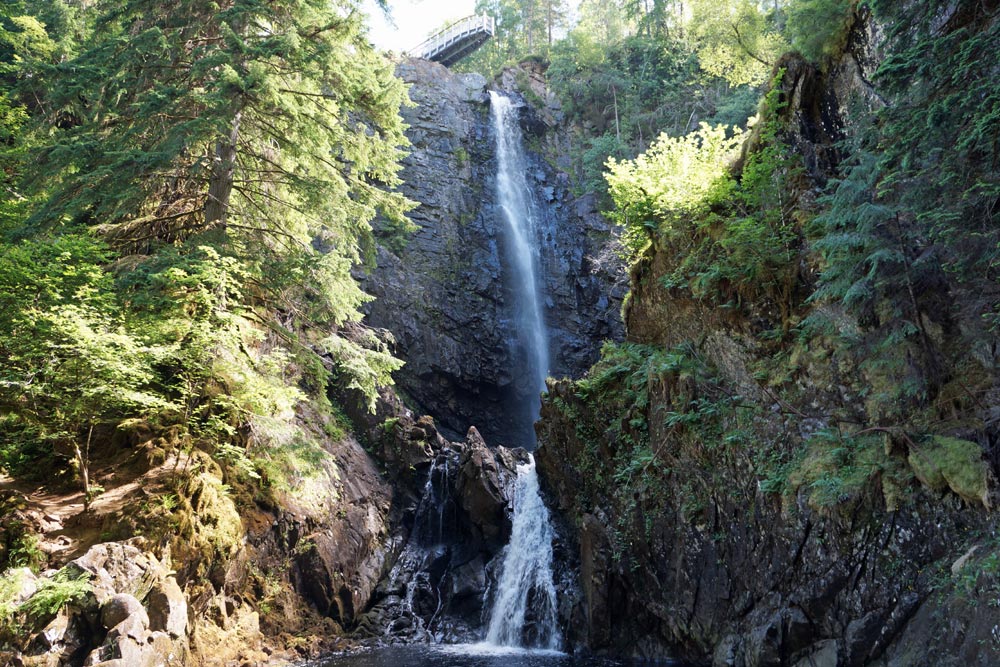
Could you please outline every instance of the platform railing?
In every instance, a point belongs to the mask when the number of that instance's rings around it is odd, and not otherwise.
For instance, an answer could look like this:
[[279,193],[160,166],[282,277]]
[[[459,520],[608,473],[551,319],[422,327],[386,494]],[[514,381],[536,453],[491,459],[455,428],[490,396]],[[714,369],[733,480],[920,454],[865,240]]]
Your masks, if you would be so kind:
[[442,54],[446,53],[453,46],[471,38],[484,35],[492,37],[495,33],[495,19],[487,14],[470,16],[459,20],[449,25],[436,33],[415,48],[411,49],[408,53],[430,60],[434,60]]

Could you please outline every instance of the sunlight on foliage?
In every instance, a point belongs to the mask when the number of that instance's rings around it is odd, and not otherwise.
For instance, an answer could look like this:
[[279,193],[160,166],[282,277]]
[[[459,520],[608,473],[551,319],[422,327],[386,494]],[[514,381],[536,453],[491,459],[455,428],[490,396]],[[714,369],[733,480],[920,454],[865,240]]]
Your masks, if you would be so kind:
[[708,73],[724,78],[733,85],[748,84],[758,86],[766,82],[774,65],[782,53],[788,50],[788,43],[775,24],[776,17],[763,12],[758,3],[747,0],[720,2],[716,0],[692,0],[692,18],[690,25],[696,40],[701,67]]
[[711,127],[703,123],[699,130],[684,137],[674,138],[663,134],[647,152],[632,161],[608,160],[610,194],[617,207],[612,217],[624,227],[623,240],[633,260],[639,255],[652,234],[671,236],[684,232],[693,218],[707,214],[713,203],[724,199],[736,187],[727,170],[737,153],[745,134],[737,132],[730,135],[725,127]]
[[844,46],[847,40],[849,26],[853,18],[853,10],[856,0],[797,0],[790,5],[788,10],[787,29],[792,47],[813,62],[818,62],[825,58],[836,55]]
[[90,573],[79,570],[72,566],[67,566],[58,571],[50,578],[43,578],[39,580],[39,586],[35,593],[21,605],[21,610],[25,612],[31,617],[40,619],[50,617],[55,614],[67,604],[72,604],[81,600],[91,593],[93,589],[90,583]]

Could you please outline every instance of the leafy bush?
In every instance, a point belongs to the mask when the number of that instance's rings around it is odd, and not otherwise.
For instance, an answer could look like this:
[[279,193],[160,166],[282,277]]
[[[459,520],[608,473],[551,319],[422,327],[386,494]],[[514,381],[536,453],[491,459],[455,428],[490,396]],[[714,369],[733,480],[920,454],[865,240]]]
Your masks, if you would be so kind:
[[698,131],[680,139],[663,136],[644,154],[630,162],[609,161],[608,181],[616,208],[612,216],[623,228],[622,238],[631,261],[639,257],[650,242],[669,255],[672,270],[660,278],[664,288],[686,290],[695,298],[735,307],[745,298],[768,299],[780,308],[783,326],[787,326],[797,271],[801,220],[796,213],[795,182],[802,170],[799,161],[780,139],[782,103],[777,85],[781,72],[763,103],[753,149],[745,159],[738,177],[730,172],[740,147],[748,133],[729,133],[725,128],[702,125]]
[[71,567],[64,567],[49,578],[40,578],[38,588],[35,593],[21,605],[20,610],[26,613],[30,617],[41,619],[53,616],[66,605],[81,601],[93,591],[90,582],[90,574]]
[[699,130],[679,139],[664,134],[643,154],[632,161],[609,159],[607,179],[616,208],[611,217],[623,227],[623,241],[633,261],[640,255],[651,239],[663,237],[668,240],[679,240],[691,233],[694,221],[709,217],[713,206],[727,199],[737,184],[727,171],[745,136],[740,133],[730,135],[725,127],[702,124]]

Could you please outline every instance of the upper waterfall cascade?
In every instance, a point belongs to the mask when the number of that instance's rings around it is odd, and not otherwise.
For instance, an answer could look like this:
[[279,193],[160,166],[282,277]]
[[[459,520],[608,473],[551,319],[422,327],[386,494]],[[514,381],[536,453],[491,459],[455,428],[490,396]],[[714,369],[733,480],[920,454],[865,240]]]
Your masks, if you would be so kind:
[[491,109],[497,144],[497,200],[504,223],[511,272],[508,280],[515,298],[515,310],[517,343],[526,348],[530,370],[534,383],[531,401],[534,409],[531,415],[532,422],[537,417],[539,401],[533,393],[544,391],[549,367],[548,339],[538,279],[541,241],[538,226],[539,215],[525,176],[528,166],[522,143],[522,136],[517,118],[517,109],[507,97],[491,91]]

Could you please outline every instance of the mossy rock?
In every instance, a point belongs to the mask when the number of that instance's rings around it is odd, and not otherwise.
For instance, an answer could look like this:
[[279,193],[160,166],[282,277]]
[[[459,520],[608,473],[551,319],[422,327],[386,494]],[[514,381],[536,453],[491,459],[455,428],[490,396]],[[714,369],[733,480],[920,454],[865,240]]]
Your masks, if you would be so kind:
[[957,438],[942,436],[934,436],[929,442],[911,450],[908,457],[908,461],[918,479],[926,486],[935,491],[944,491],[949,489],[970,503],[980,503],[989,509],[988,490],[988,469],[982,459],[982,449],[977,443]]

